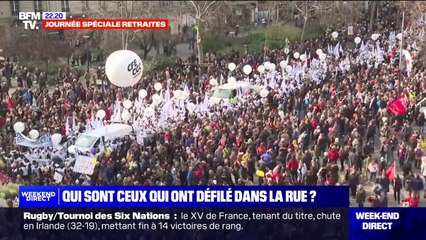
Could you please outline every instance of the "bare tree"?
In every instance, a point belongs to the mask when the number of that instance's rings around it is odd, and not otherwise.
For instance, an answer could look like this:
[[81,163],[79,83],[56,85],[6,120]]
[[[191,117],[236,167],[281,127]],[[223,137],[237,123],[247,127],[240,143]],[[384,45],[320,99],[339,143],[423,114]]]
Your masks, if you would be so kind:
[[331,7],[332,14],[317,14],[316,18],[317,18],[320,23],[326,26],[332,26],[336,27],[347,26],[348,24],[352,24],[356,22],[358,18],[363,16],[362,14],[364,7],[364,3],[360,1],[342,2],[336,1]]
[[[125,19],[148,19],[157,17],[159,10],[158,2],[154,1],[133,1],[114,1],[106,2],[100,1],[89,9],[88,16],[92,18],[102,18]],[[116,48],[118,44],[117,39],[120,39],[120,44],[122,49],[128,49],[129,45],[132,41],[145,38],[150,35],[149,31],[136,30],[119,30],[115,31],[104,31],[104,35],[103,40],[108,42],[104,44],[109,48]],[[147,46],[143,46],[144,41],[139,41],[137,45],[141,47],[142,50],[149,48],[150,42]]]
[[264,1],[266,2],[262,2],[262,7],[268,11],[268,17],[271,19],[275,19],[275,21],[279,21],[280,13],[281,1]]
[[215,15],[219,13],[224,6],[224,1],[190,1],[187,3],[191,6],[189,14],[195,19],[196,40],[198,55],[198,62],[200,66],[203,62],[203,58],[202,37],[203,27],[205,27],[208,22],[215,19]]
[[318,1],[294,1],[296,2],[292,2],[297,10],[302,16],[303,18],[303,25],[300,43],[300,48],[303,49],[303,42],[305,34],[306,27],[309,20],[310,20],[319,14],[326,14],[331,13],[331,9],[332,10],[335,3],[334,1],[326,1],[322,2]]
[[143,59],[146,59],[153,46],[156,44],[155,38],[156,32],[152,30],[147,30],[149,31],[145,31],[135,32],[131,40],[131,43],[136,46],[141,50],[143,51]]
[[21,59],[26,59],[34,61],[43,61],[46,65],[46,72],[50,61],[55,60],[62,57],[69,58],[72,53],[72,49],[69,44],[59,38],[59,36],[55,34],[49,34],[49,32],[41,31],[26,31],[24,32],[17,29],[13,31],[10,42],[5,50],[5,55],[10,56],[15,56]]

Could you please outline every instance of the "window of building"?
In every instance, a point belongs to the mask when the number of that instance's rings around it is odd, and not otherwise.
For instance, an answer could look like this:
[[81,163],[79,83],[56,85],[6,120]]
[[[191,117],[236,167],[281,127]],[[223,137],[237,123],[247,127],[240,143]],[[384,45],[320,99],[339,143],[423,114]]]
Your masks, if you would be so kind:
[[62,12],[68,12],[70,11],[70,7],[69,2],[68,0],[61,0],[61,4]]
[[104,1],[98,1],[98,5],[101,9],[105,9],[106,5],[106,2]]
[[36,0],[32,2],[34,2],[34,11],[39,12],[43,11],[42,10],[42,1],[40,0]]
[[19,13],[19,1],[10,1],[11,6],[11,10],[12,16],[17,16]]
[[89,9],[89,1],[85,0],[83,2],[82,0],[83,9]]

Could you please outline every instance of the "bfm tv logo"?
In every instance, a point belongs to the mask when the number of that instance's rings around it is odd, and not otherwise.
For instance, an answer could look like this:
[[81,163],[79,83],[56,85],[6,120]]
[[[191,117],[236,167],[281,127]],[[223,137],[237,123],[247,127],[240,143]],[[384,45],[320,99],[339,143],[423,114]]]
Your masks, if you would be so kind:
[[37,21],[38,21],[42,20],[41,13],[39,12],[19,12],[18,18],[24,25],[24,29],[30,29],[35,30],[40,28],[37,25]]
[[128,72],[131,72],[133,76],[134,77],[138,76],[140,74],[141,70],[141,63],[138,63],[136,59],[134,59],[128,66]]

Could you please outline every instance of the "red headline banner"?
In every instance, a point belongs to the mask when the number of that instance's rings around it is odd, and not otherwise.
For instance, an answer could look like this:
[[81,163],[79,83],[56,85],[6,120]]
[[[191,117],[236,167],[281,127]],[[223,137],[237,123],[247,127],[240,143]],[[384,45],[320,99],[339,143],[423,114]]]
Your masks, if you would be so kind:
[[141,19],[77,19],[73,20],[42,20],[42,28],[45,30],[166,30],[169,28],[169,24],[168,20],[160,19],[147,19],[149,20]]

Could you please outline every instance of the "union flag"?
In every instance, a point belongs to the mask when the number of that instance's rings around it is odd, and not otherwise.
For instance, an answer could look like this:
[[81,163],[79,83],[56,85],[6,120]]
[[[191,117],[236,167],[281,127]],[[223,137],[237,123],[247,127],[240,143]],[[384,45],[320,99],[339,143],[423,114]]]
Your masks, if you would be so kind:
[[395,116],[401,115],[405,114],[405,113],[407,109],[405,105],[402,100],[402,98],[398,98],[398,99],[391,103],[388,108],[392,113]]

